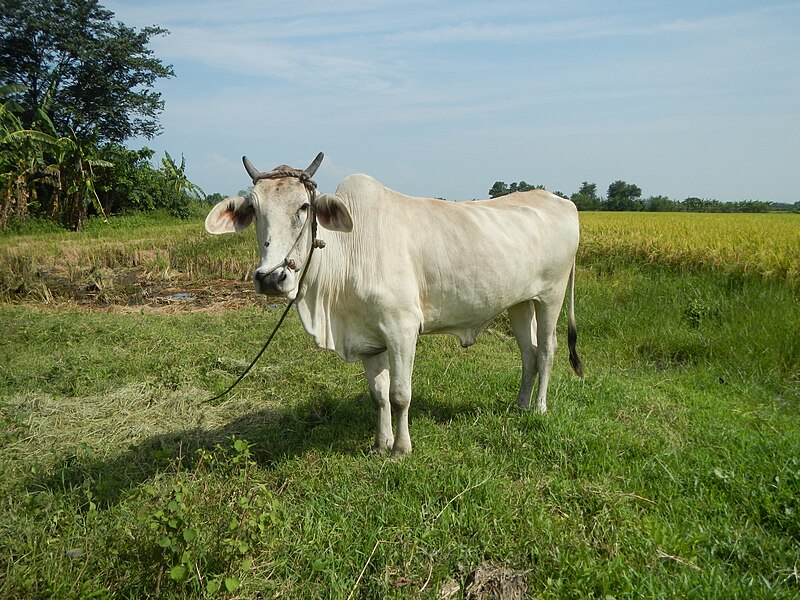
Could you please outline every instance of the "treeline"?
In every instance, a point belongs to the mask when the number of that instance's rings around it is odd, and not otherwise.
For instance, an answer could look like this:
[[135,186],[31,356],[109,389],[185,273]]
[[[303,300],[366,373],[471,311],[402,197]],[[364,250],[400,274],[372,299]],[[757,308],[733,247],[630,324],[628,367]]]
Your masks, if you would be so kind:
[[[793,204],[769,202],[753,200],[738,202],[724,202],[712,199],[705,199],[690,197],[682,201],[677,201],[661,195],[642,198],[641,189],[634,184],[619,180],[610,184],[605,197],[598,196],[596,183],[583,182],[579,190],[569,196],[558,190],[552,193],[574,202],[579,211],[587,211],[697,212],[722,213],[742,212],[747,213],[783,212],[800,212],[800,201]],[[533,185],[522,181],[509,184],[497,180],[489,190],[489,194],[492,198],[519,191],[526,191],[536,189],[546,189],[541,185]]]
[[152,89],[157,79],[175,76],[171,68],[152,55],[149,45],[151,37],[168,33],[157,26],[136,30],[116,21],[113,14],[94,0],[41,0],[25,3],[0,0],[0,143],[0,230],[32,218],[48,219],[70,229],[81,229],[88,216],[164,209],[177,216],[188,216],[203,193],[186,178],[183,158],[179,163],[167,154],[153,167],[154,152],[147,148],[132,151],[124,146],[124,140],[136,137],[151,138],[161,132],[157,117],[163,109],[162,97]]

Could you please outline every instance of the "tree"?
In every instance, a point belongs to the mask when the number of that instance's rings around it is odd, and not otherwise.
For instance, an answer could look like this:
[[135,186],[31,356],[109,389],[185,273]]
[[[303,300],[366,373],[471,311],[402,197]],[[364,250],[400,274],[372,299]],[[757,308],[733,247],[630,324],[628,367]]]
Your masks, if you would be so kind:
[[151,166],[150,162],[154,155],[154,151],[146,147],[136,150],[130,150],[120,145],[113,144],[103,148],[103,157],[113,165],[110,169],[106,169],[101,172],[97,187],[103,208],[108,215],[139,211],[149,211],[164,203],[161,201],[166,194],[165,178]]
[[[209,205],[213,206],[225,199],[225,197],[222,193],[215,192],[205,196],[204,201]],[[240,194],[239,195],[245,196],[248,194]]]
[[680,210],[680,205],[675,201],[663,195],[653,196],[644,201],[645,210],[652,212],[675,212]]
[[510,185],[510,192],[520,192],[536,190],[542,190],[546,189],[544,185],[539,185],[529,184],[523,180],[518,183],[515,182]]
[[607,210],[618,211],[639,211],[643,209],[643,205],[640,199],[642,193],[640,188],[633,184],[629,184],[622,180],[618,180],[608,186],[606,205]]
[[56,176],[54,193],[48,196],[52,203],[52,216],[58,218],[63,225],[75,230],[81,230],[87,217],[90,205],[105,218],[104,212],[96,188],[96,179],[95,168],[100,167],[105,168],[113,166],[101,158],[95,146],[81,143],[72,138],[63,137],[57,139],[55,144],[54,161],[48,168]]
[[103,214],[95,183],[95,168],[112,166],[99,156],[95,147],[89,144],[82,144],[73,137],[57,137],[52,122],[42,110],[37,111],[35,129],[24,129],[20,121],[8,108],[8,102],[0,107],[0,165],[2,172],[0,179],[0,229],[13,217],[23,222],[31,210],[73,229],[81,229],[91,206]]
[[97,0],[0,0],[0,85],[19,84],[23,85],[10,98],[23,109],[19,117],[25,130],[31,128],[40,109],[48,113],[59,136],[99,142],[120,142],[135,136],[151,138],[161,131],[156,117],[164,109],[160,94],[152,89],[157,79],[174,76],[173,69],[154,57],[148,46],[151,37],[168,33],[165,29],[153,26],[138,31],[114,20],[114,14],[100,5]]
[[489,190],[489,194],[490,198],[494,198],[505,195],[510,193],[508,187],[504,182],[500,181],[496,181]]
[[159,78],[175,76],[171,68],[155,58],[148,46],[151,38],[168,32],[155,26],[137,30],[115,21],[113,12],[107,10],[96,0],[0,0],[0,229],[13,217],[23,221],[28,214],[53,219],[72,229],[80,229],[91,212],[104,215],[113,211],[162,207],[188,215],[189,201],[202,193],[185,177],[185,164],[177,165],[168,155],[160,171],[149,166],[152,150],[128,151],[121,142],[133,136],[153,137],[161,131],[157,120],[164,103],[152,87]]
[[166,151],[165,156],[162,160],[163,171],[165,175],[166,182],[173,202],[169,208],[171,213],[182,218],[188,217],[189,209],[189,205],[192,199],[201,200],[205,198],[205,194],[200,187],[190,181],[185,174],[185,158],[181,155],[181,163],[179,167]]
[[770,212],[771,203],[767,202],[752,200],[742,201],[734,204],[733,210],[737,212],[750,213],[763,213]]
[[578,210],[585,211],[593,211],[602,209],[601,200],[597,195],[597,185],[594,183],[589,183],[585,181],[581,184],[579,191],[572,195],[570,198],[576,206]]
[[597,184],[584,181],[581,186],[577,194],[580,194],[596,200],[600,200],[597,194]]
[[683,210],[690,212],[722,212],[721,202],[711,199],[703,199],[696,197],[687,197],[681,204]]
[[542,185],[537,185],[529,184],[523,180],[519,182],[513,182],[507,186],[503,181],[496,181],[490,189],[489,194],[491,198],[494,198],[512,193],[519,192],[541,189],[547,189]]
[[162,159],[163,168],[166,175],[168,184],[176,196],[187,196],[198,200],[202,200],[206,196],[199,186],[191,182],[185,175],[185,158],[181,154],[181,163],[179,167],[172,157],[165,150],[165,158]]
[[34,183],[44,170],[44,162],[42,146],[50,142],[49,136],[44,136],[39,132],[25,129],[13,110],[13,102],[7,99],[11,91],[10,86],[4,86],[0,91],[0,95],[4,101],[0,108],[0,230],[13,218],[23,221],[27,217],[34,187]]

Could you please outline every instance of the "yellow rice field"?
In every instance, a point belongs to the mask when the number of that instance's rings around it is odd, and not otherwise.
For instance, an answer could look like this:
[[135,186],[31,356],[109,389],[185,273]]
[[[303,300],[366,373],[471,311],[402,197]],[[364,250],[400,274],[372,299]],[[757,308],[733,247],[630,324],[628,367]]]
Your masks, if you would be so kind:
[[581,212],[581,238],[579,258],[615,257],[682,268],[708,268],[727,273],[782,280],[793,286],[800,286],[800,214],[741,214]]

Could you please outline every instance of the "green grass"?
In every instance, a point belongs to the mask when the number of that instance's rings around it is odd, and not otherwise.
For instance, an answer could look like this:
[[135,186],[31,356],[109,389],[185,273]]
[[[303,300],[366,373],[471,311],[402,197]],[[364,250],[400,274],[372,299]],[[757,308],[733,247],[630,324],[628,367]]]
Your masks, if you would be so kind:
[[[559,348],[547,416],[521,412],[514,406],[520,371],[517,347],[502,318],[467,351],[449,337],[424,337],[418,346],[411,417],[414,453],[398,462],[365,452],[373,440],[373,415],[360,367],[313,348],[294,314],[255,370],[230,397],[210,405],[202,401],[227,386],[248,363],[279,316],[278,307],[179,314],[92,312],[52,302],[0,304],[0,598],[274,597],[437,598],[442,587],[454,581],[463,586],[476,565],[489,560],[524,573],[529,596],[545,598],[796,598],[800,593],[800,313],[793,286],[711,269],[677,269],[602,258],[583,261],[577,275],[578,344],[588,374],[582,382],[570,373],[565,348]],[[211,244],[199,238],[186,246]]]

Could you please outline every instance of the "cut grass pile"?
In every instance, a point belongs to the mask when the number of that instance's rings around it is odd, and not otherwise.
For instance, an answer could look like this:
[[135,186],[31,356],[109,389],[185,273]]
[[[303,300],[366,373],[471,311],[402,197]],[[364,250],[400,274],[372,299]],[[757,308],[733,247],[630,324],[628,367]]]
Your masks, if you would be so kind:
[[[530,597],[796,598],[800,591],[800,312],[794,287],[784,280],[691,265],[683,269],[590,252],[579,267],[577,282],[578,345],[588,373],[583,382],[571,375],[564,347],[558,350],[548,414],[540,417],[514,408],[521,367],[515,342],[502,318],[467,351],[448,337],[422,337],[416,363],[411,419],[415,453],[397,463],[365,452],[373,438],[373,415],[361,369],[315,349],[292,315],[271,350],[230,397],[212,405],[202,403],[241,373],[278,317],[279,307],[176,314],[92,311],[70,304],[14,301],[0,306],[0,598],[229,597],[441,598],[447,590],[463,593],[478,564],[501,564],[523,578]],[[156,248],[168,237],[155,230]],[[591,227],[584,231],[584,243],[591,245]]]

